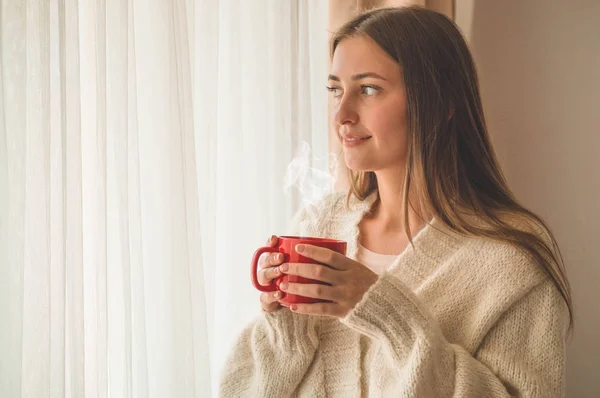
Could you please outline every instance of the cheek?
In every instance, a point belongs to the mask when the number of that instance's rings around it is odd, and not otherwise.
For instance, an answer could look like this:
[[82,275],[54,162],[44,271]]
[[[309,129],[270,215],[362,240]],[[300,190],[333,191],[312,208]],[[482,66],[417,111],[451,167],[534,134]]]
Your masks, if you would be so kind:
[[407,138],[407,125],[406,111],[396,103],[386,106],[382,106],[372,113],[369,122],[369,129],[376,138],[378,143],[383,147],[392,147],[395,149],[406,146]]

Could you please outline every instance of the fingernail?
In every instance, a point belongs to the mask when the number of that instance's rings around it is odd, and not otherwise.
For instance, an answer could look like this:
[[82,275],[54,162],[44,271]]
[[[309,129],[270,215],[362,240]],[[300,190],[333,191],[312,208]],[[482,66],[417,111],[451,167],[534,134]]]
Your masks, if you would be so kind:
[[277,253],[276,258],[277,261],[281,260],[282,256],[282,254],[278,254]]
[[296,251],[300,253],[304,251],[305,247],[304,245],[300,244],[298,245],[296,245]]
[[275,292],[274,294],[274,298],[279,298],[280,296],[280,292]]
[[287,272],[289,268],[287,263],[284,264],[279,267],[280,268],[282,272]]
[[298,306],[294,304],[295,305],[291,305],[291,307],[290,307],[292,311],[296,311],[298,308]]
[[288,288],[288,283],[286,282],[280,284],[280,289],[283,290],[287,290]]

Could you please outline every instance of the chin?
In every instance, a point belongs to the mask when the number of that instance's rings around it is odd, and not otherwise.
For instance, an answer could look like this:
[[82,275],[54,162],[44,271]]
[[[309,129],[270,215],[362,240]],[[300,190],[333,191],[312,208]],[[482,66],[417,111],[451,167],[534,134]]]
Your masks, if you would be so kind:
[[356,157],[351,158],[345,157],[344,160],[345,166],[350,170],[354,172],[362,172],[373,171],[373,166],[370,162],[361,161],[361,159],[357,159]]
[[352,171],[355,172],[372,172],[375,170],[371,167],[369,167],[365,165],[346,164],[347,168]]

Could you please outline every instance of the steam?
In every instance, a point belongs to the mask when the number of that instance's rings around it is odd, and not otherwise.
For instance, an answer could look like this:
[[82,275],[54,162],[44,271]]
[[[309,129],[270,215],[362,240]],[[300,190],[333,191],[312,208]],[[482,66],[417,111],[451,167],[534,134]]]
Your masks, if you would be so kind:
[[[290,195],[293,188],[297,189],[300,193],[303,206],[313,205],[330,193],[334,192],[335,186],[335,177],[337,174],[338,160],[336,154],[330,153],[327,163],[330,169],[326,171],[311,167],[311,152],[309,144],[304,140],[300,144],[295,156],[289,164],[284,179],[283,188],[286,195]],[[316,163],[323,160],[322,158],[314,158]]]

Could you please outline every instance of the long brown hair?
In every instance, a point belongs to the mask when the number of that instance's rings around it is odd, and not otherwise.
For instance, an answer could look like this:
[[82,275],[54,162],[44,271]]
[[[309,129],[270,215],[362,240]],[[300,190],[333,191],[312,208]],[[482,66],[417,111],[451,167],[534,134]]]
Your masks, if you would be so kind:
[[[397,62],[402,71],[407,97],[408,127],[408,149],[402,202],[406,228],[411,245],[412,241],[408,220],[409,193],[412,187],[423,202],[418,205],[456,232],[467,235],[485,237],[510,244],[531,256],[560,292],[569,310],[570,330],[573,325],[573,312],[570,288],[561,254],[556,241],[547,224],[538,216],[518,203],[508,186],[500,167],[490,141],[484,117],[476,69],[467,44],[455,24],[442,14],[416,6],[397,8],[378,8],[360,14],[341,27],[332,35],[330,57],[342,39],[359,36],[370,37]],[[350,189],[346,199],[347,207],[352,194],[362,201],[378,188],[375,172],[356,172],[349,170]]]

